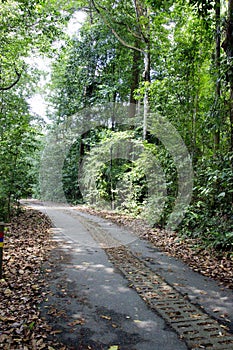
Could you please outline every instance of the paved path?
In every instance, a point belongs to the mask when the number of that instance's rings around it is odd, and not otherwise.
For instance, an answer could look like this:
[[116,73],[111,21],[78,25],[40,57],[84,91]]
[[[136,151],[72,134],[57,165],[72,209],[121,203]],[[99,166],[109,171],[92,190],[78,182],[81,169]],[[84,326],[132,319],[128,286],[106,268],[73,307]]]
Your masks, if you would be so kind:
[[233,349],[233,338],[228,329],[233,330],[233,291],[219,287],[216,282],[205,277],[193,271],[183,263],[162,253],[148,242],[140,239],[131,232],[96,216],[82,213],[68,206],[44,206],[37,202],[26,202],[30,206],[46,213],[52,220],[54,224],[54,238],[60,241],[63,247],[61,251],[53,256],[57,261],[57,270],[51,274],[51,279],[49,283],[51,294],[42,308],[43,315],[49,314],[54,327],[63,332],[57,336],[74,349],[110,349],[112,345],[119,346],[120,350],[176,350],[191,349]]

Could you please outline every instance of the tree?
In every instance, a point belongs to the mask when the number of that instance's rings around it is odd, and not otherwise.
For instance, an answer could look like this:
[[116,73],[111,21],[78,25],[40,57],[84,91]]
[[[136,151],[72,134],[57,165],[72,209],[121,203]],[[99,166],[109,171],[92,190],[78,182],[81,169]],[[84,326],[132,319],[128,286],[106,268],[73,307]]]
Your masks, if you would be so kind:
[[228,65],[227,78],[229,82],[230,89],[229,108],[230,130],[231,128],[230,144],[230,148],[232,152],[233,150],[233,1],[229,0],[228,3],[228,12],[226,26],[226,33],[224,43],[223,41],[222,46],[226,54],[228,62]]
[[[139,69],[136,66],[135,57],[132,52],[123,47],[115,37],[110,33],[108,28],[102,24],[102,22],[92,14],[91,19],[91,24],[88,19],[83,25],[78,37],[71,38],[61,51],[57,61],[53,64],[52,77],[52,82],[49,87],[51,92],[49,99],[56,109],[55,114],[57,118],[62,120],[67,116],[69,116],[84,108],[97,104],[123,102],[129,101],[133,97],[132,84],[132,73]],[[114,119],[112,123],[114,127]]]
[[[149,96],[148,89],[150,82],[151,58],[151,50],[150,13],[150,9],[147,4],[146,1],[138,0],[122,2],[118,2],[114,4],[110,1],[105,1],[100,5],[97,1],[92,0],[93,7],[110,30],[123,46],[137,52],[134,55],[135,67],[136,65],[136,60],[140,59],[139,53],[144,57],[144,69],[142,75],[144,82],[144,106],[143,129],[143,138],[146,139],[147,127],[147,118],[149,110]],[[135,88],[135,84],[139,82],[138,75],[136,75],[133,83],[131,88]],[[138,70],[134,68],[132,71],[133,74],[138,74]],[[131,102],[132,100],[132,94],[131,96]]]
[[[71,148],[62,170],[67,194],[70,200],[77,200],[80,195],[78,187],[73,183],[77,177],[72,170],[80,171],[76,163],[88,156],[87,175],[93,174],[93,188],[86,189],[91,201],[93,195],[101,202],[107,200],[123,209],[146,213],[150,223],[155,224],[158,207],[165,209],[159,222],[162,226],[175,207],[178,190],[178,175],[173,156],[167,152],[160,139],[153,134],[162,116],[174,125],[192,154],[195,173],[195,189],[191,205],[181,231],[191,235],[201,233],[203,240],[219,247],[229,246],[231,238],[229,231],[232,224],[231,214],[232,198],[232,172],[229,149],[229,135],[232,131],[232,123],[225,117],[232,88],[231,82],[232,44],[228,35],[222,46],[226,52],[227,66],[221,46],[224,9],[219,0],[165,1],[141,0],[129,1],[91,0],[82,2],[88,17],[78,36],[69,41],[68,47],[64,46],[58,61],[54,64],[51,100],[57,108],[54,114],[55,120],[59,125],[79,109],[88,109],[87,113],[82,113],[76,122],[86,126],[93,117],[88,106],[97,106],[101,108],[102,104],[110,102],[116,107],[116,102],[131,102],[144,100],[143,138],[148,140],[141,141],[140,129],[127,131],[133,140],[140,141],[145,148],[138,160],[131,163],[123,160],[102,161],[101,170],[97,161],[101,155],[102,145],[109,156],[113,152],[113,148],[109,146],[113,140],[122,140],[124,129],[115,123],[115,112],[113,107],[111,127],[109,121],[95,131],[90,130],[80,137]],[[148,182],[144,171],[150,171],[154,165],[158,161],[164,170],[162,182],[167,189],[166,195],[159,198],[155,192],[153,198],[147,199]],[[121,193],[117,189],[117,181],[126,184]],[[226,21],[226,33],[231,33],[230,21]],[[151,178],[150,188],[155,188],[156,178]],[[128,114],[133,117],[137,109],[133,108]],[[148,106],[155,113],[148,114]],[[122,203],[122,193],[126,195]],[[226,233],[218,232],[219,228]]]
[[[32,185],[34,180],[32,169],[32,158],[35,150],[38,146],[36,135],[38,134],[37,128],[31,126],[31,118],[29,114],[29,106],[21,94],[11,91],[6,95],[2,101],[0,115],[0,150],[1,173],[0,180],[0,214],[1,220],[10,220],[12,205],[16,202],[23,196],[27,196],[32,194]],[[15,110],[15,105],[17,105],[17,113]]]
[[0,153],[1,167],[0,190],[0,218],[6,220],[10,218],[12,204],[22,196],[30,194],[32,191],[33,174],[31,165],[33,152],[37,148],[36,141],[37,130],[32,125],[32,119],[27,100],[35,90],[33,85],[36,79],[25,62],[27,57],[37,53],[50,54],[54,51],[51,47],[52,43],[62,32],[64,24],[69,19],[69,14],[66,10],[62,12],[62,1],[58,7],[56,1],[38,0],[24,0],[12,1],[6,0],[0,2],[0,40],[1,44],[0,51],[0,136],[1,151]]
[[23,73],[25,66],[23,58],[30,54],[37,52],[48,53],[51,49],[51,45],[55,38],[62,34],[62,29],[70,14],[66,11],[61,12],[62,8],[62,3],[58,6],[55,1],[41,0],[34,0],[30,1],[26,0],[11,1],[7,0],[0,3],[0,11],[1,15],[0,22],[0,40],[1,44],[0,53],[0,91],[5,91],[10,89],[18,83]]

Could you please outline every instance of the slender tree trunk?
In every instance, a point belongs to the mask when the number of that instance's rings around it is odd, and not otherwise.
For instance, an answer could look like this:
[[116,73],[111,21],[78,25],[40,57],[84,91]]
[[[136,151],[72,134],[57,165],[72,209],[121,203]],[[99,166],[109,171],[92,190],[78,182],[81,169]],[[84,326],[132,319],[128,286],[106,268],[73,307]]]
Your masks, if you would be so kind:
[[220,0],[216,0],[215,7],[216,32],[215,39],[215,57],[216,79],[216,91],[215,95],[216,101],[216,117],[217,115],[216,123],[217,123],[216,127],[217,127],[215,132],[214,139],[215,152],[219,150],[220,142],[220,123],[221,125],[220,116],[220,108],[219,108],[221,93],[220,71],[220,66],[221,44],[221,34],[220,25],[221,7]]
[[197,119],[199,103],[199,91],[197,91],[194,100],[194,107],[192,121],[192,154],[194,160],[196,156],[197,138]]
[[231,85],[230,102],[230,149],[233,153],[233,84]]
[[111,118],[111,129],[114,131],[116,127],[116,103],[117,93],[118,92],[114,91],[113,96],[113,108]]
[[[137,102],[135,99],[134,95],[134,91],[139,87],[140,75],[140,68],[141,58],[141,54],[139,51],[135,50],[133,52],[133,57],[132,74],[130,90],[130,102],[129,117],[134,117],[136,114],[136,108]],[[139,43],[137,42],[135,42],[135,47],[139,47]]]
[[90,23],[92,26],[93,22],[93,10],[92,1],[89,1],[89,12],[90,10],[89,15]]
[[145,141],[147,134],[147,121],[149,110],[149,93],[150,75],[150,49],[148,46],[148,50],[144,52],[144,69],[145,67],[144,74],[145,89],[144,96],[144,106],[143,125],[143,138]]
[[226,36],[224,41],[222,45],[223,49],[224,49],[228,59],[228,63],[229,67],[228,72],[228,78],[230,85],[230,94],[229,109],[230,131],[230,150],[233,151],[233,0],[229,0],[228,3],[228,15],[226,32]]
[[114,196],[115,198],[114,191],[115,189],[113,185],[112,173],[113,167],[113,149],[111,145],[110,150],[110,190],[111,194],[110,192],[111,200],[111,210],[114,210],[115,208],[115,200]]

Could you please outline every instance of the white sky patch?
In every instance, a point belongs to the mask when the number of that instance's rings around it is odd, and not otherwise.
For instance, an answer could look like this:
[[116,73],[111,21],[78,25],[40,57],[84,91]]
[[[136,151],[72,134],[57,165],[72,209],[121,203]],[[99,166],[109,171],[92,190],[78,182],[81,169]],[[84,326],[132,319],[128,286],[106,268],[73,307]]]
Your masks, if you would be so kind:
[[36,68],[40,70],[45,72],[46,73],[50,73],[51,69],[50,70],[51,59],[45,56],[41,56],[35,53],[33,55],[32,53],[30,57],[25,57],[24,59],[25,63],[29,65],[33,68]]
[[31,112],[38,115],[43,118],[46,122],[49,122],[48,118],[46,117],[47,107],[46,101],[44,100],[43,96],[39,94],[36,94],[31,98],[29,100]]
[[86,18],[87,14],[85,12],[81,11],[76,11],[70,20],[67,27],[66,32],[68,35],[72,36],[78,33],[78,32]]
[[[36,68],[42,71],[43,73],[38,84],[38,90],[43,89],[46,84],[49,83],[50,79],[51,71],[51,64],[52,60],[49,58],[41,56],[36,55],[32,55],[32,56],[25,59],[25,62],[31,66]],[[47,124],[49,120],[46,116],[47,108],[47,104],[43,96],[44,95],[39,92],[38,92],[28,100],[28,101],[30,105],[31,112],[43,118]]]
[[[36,94],[30,99],[31,107],[32,112],[37,114],[45,116],[46,112],[45,100],[43,98],[40,94]],[[39,105],[39,109],[38,107]]]

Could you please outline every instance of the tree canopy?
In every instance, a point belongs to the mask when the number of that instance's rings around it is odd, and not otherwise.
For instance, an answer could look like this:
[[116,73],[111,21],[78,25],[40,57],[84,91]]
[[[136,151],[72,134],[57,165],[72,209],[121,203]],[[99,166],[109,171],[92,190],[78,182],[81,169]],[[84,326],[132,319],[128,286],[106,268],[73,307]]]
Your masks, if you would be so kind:
[[6,0],[0,2],[0,109],[0,134],[1,156],[0,203],[0,213],[1,219],[9,219],[12,203],[23,196],[31,194],[34,180],[34,177],[32,169],[34,152],[37,147],[40,128],[39,123],[36,123],[35,116],[31,115],[28,99],[36,90],[36,86],[39,80],[39,72],[32,69],[29,64],[27,58],[40,53],[52,55],[53,49],[51,45],[58,36],[63,34],[64,23],[66,23],[70,14],[66,11],[62,11],[62,2],[50,1],[23,1],[10,1]]
[[[62,169],[63,189],[68,201],[75,203],[86,201],[93,205],[93,199],[98,206],[108,203],[108,207],[143,216],[151,225],[165,227],[179,202],[180,193],[184,193],[188,183],[193,196],[185,216],[176,228],[182,234],[187,236],[200,235],[205,243],[219,248],[232,249],[232,227],[233,177],[232,170],[233,130],[232,17],[233,1],[229,0],[227,5],[221,0],[159,1],[146,0],[120,1],[105,0],[55,1],[38,0],[34,1],[1,1],[0,6],[1,17],[0,81],[1,103],[1,141],[3,172],[1,187],[2,208],[11,203],[11,199],[26,194],[22,189],[31,189],[35,173],[29,165],[38,138],[27,101],[28,96],[34,91],[37,76],[31,74],[24,57],[40,52],[53,57],[51,80],[47,88],[47,100],[52,108],[48,114],[52,124],[47,127],[53,135],[63,124],[75,129],[74,123],[85,126],[70,144]],[[81,10],[87,14],[80,30],[72,37],[67,37],[64,33],[65,26],[72,13]],[[141,154],[135,158],[129,149],[128,159],[123,158],[122,154],[113,159],[107,159],[104,152],[113,155],[118,143],[127,143],[130,138],[132,147],[140,144]],[[188,153],[192,160],[194,187],[187,178],[181,176],[181,166],[177,159],[183,157],[183,169],[188,169]],[[96,122],[101,110],[110,105],[112,110],[102,124]],[[62,134],[56,135],[59,140],[67,138],[67,130],[59,129]],[[53,145],[54,164],[60,155]],[[152,175],[154,166],[157,170],[158,182]],[[61,38],[58,51],[53,43]],[[150,192],[155,182],[158,190]],[[21,172],[26,172],[29,177],[22,178]],[[83,168],[83,164],[87,164],[87,174]],[[100,163],[101,154],[106,160]],[[80,173],[85,177],[79,182]],[[185,150],[182,154],[179,147]],[[119,105],[127,108],[120,109]]]

